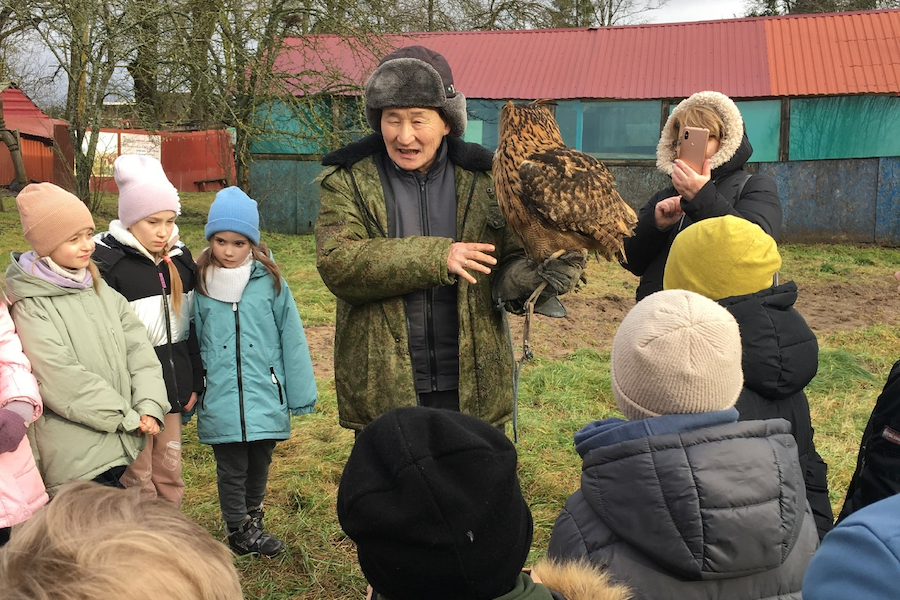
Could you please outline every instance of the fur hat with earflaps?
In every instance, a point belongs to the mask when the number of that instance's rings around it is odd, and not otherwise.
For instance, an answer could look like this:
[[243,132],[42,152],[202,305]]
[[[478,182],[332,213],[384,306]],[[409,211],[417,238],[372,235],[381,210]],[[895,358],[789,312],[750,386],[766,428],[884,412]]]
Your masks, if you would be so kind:
[[460,137],[465,133],[467,121],[465,96],[454,88],[452,72],[445,58],[440,54],[422,46],[408,46],[397,50],[384,57],[370,77],[365,88],[365,111],[368,124],[377,132],[381,132],[381,113],[384,108],[424,107],[438,109],[451,129],[449,134]]
[[356,543],[359,563],[367,580],[378,593],[391,600],[490,600],[512,592],[531,547],[533,524],[530,511],[522,495],[516,469],[517,457],[515,447],[499,429],[474,417],[454,411],[421,407],[405,407],[391,410],[368,425],[357,438],[341,478],[336,508],[342,529]]
[[612,390],[616,404],[629,421],[669,414],[691,414],[725,410],[734,406],[743,387],[742,348],[739,327],[733,316],[724,308],[708,298],[687,290],[665,290],[651,295],[636,304],[621,322],[613,340],[610,363]]
[[76,234],[86,229],[94,229],[95,225],[89,209],[78,197],[52,183],[36,183],[25,186],[17,195],[16,200],[24,236],[39,257],[49,256],[56,248]]

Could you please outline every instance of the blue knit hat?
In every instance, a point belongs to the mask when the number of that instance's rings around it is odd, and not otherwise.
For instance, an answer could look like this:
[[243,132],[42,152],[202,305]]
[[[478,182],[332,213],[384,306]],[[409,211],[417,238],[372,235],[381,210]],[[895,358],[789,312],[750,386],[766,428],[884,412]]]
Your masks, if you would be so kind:
[[205,231],[206,240],[209,240],[215,233],[223,231],[230,231],[246,236],[255,246],[260,243],[259,216],[256,200],[251,199],[240,187],[230,186],[218,192],[210,208]]

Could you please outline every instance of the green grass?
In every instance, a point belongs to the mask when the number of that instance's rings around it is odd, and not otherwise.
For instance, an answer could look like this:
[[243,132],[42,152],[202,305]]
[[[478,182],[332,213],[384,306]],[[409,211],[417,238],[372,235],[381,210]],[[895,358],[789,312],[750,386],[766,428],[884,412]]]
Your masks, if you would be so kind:
[[[269,483],[267,528],[287,542],[288,552],[274,559],[236,559],[247,598],[284,599],[359,599],[366,585],[356,564],[353,546],[338,526],[334,506],[341,471],[352,446],[353,433],[338,427],[333,380],[322,378],[318,381],[320,399],[315,414],[295,418],[292,439],[277,445]],[[608,353],[581,348],[558,361],[539,357],[524,366],[519,393],[519,450],[522,486],[536,519],[532,561],[544,555],[552,525],[567,496],[579,486],[580,463],[571,441],[573,432],[588,421],[618,414],[610,392]],[[900,329],[885,325],[820,336],[820,370],[808,389],[818,449],[830,466],[831,503],[838,510],[854,467],[861,432],[900,346]],[[828,245],[783,245],[783,273],[803,286],[857,281],[886,275],[900,269],[900,253],[890,249]],[[313,237],[263,233],[263,238],[270,246],[291,287],[306,326],[333,323],[334,300],[315,272]],[[183,511],[218,538],[223,537],[215,486],[215,464],[210,447],[198,444],[193,424],[184,433],[184,472],[187,488]],[[632,297],[636,280],[615,265],[592,262],[588,269],[589,283],[580,293],[599,297],[610,295]],[[196,255],[204,247],[203,222],[213,194],[182,194],[184,213],[178,221],[182,238]],[[12,201],[7,198],[0,216],[0,251],[26,249]],[[97,220],[101,230],[114,215],[114,199],[108,198]]]

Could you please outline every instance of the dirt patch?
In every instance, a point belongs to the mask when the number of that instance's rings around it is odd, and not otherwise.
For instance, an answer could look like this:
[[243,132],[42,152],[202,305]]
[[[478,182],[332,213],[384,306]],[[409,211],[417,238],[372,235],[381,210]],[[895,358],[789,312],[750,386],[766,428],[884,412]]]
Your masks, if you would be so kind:
[[[895,326],[900,324],[900,295],[894,277],[887,276],[856,282],[837,282],[802,286],[796,306],[817,336],[881,324]],[[532,330],[532,347],[536,356],[552,359],[559,359],[581,348],[591,348],[601,352],[608,352],[617,327],[634,303],[633,296],[609,294],[601,297],[575,293],[562,298],[569,314],[564,318],[556,319],[536,315]],[[323,378],[333,378],[333,346],[334,326],[326,325],[305,328],[316,375]],[[516,358],[521,357],[524,318],[511,315],[510,322]]]
[[894,326],[900,323],[900,295],[897,288],[897,282],[891,275],[862,282],[835,282],[801,287],[796,307],[817,334],[824,334],[881,324]]

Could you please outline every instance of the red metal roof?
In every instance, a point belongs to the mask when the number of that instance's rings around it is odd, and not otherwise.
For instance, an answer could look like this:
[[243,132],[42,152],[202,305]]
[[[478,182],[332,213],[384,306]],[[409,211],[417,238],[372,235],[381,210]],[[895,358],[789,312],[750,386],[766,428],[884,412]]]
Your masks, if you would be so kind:
[[873,11],[722,20],[691,23],[637,25],[606,28],[426,33],[384,37],[381,49],[367,50],[333,35],[292,39],[280,58],[278,67],[296,72],[312,89],[336,90],[334,72],[344,72],[354,84],[362,87],[380,57],[393,48],[420,43],[444,54],[453,69],[456,87],[470,98],[498,99],[651,98],[680,98],[702,89],[714,89],[736,98],[900,92],[900,10]]
[[52,142],[53,138],[53,120],[39,109],[22,91],[11,86],[2,90],[3,114],[7,129],[12,130],[18,129],[21,134],[44,138]]
[[900,10],[807,15],[805,19],[779,17],[765,22],[769,62],[773,65],[771,72],[772,95],[779,96],[900,92]]

